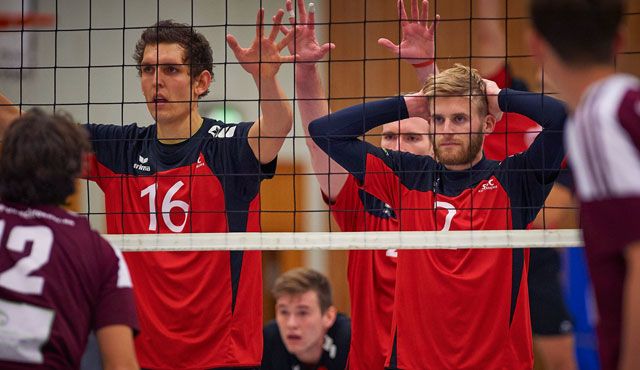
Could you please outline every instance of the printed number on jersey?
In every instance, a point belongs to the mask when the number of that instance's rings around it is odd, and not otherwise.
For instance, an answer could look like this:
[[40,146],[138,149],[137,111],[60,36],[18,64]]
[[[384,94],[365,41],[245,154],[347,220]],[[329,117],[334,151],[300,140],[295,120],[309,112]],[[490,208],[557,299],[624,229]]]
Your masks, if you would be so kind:
[[[55,313],[53,310],[35,306],[30,304],[13,302],[0,298],[0,359],[26,363],[43,363],[44,359],[40,349],[48,341]],[[31,250],[29,254],[21,258],[7,270],[0,272],[0,287],[19,293],[34,295],[42,294],[45,282],[43,278],[31,275],[46,264],[49,260],[53,243],[53,234],[50,228],[43,226],[16,226],[9,230],[6,247],[10,251],[23,254],[27,246],[31,243]],[[5,232],[5,221],[0,220],[0,241],[3,237]]]
[[[440,231],[449,231],[450,229],[453,218],[457,212],[455,207],[451,204],[447,202],[440,201],[436,201],[434,205],[436,209],[437,208],[443,208],[447,210],[447,214],[445,217],[445,221],[443,227]],[[395,258],[398,256],[397,249],[388,249],[385,255],[391,258]]]
[[[175,195],[184,185],[184,181],[177,181],[167,192],[164,196],[162,201],[161,208],[162,219],[165,224],[172,232],[179,233],[183,231],[187,221],[189,206],[186,202],[172,199]],[[148,195],[149,213],[149,220],[148,231],[157,231],[158,228],[156,215],[157,211],[156,206],[157,190],[158,188],[156,183],[153,183],[141,191],[140,196],[143,198]],[[171,210],[176,208],[182,210],[184,214],[184,218],[182,224],[176,225],[171,219]]]

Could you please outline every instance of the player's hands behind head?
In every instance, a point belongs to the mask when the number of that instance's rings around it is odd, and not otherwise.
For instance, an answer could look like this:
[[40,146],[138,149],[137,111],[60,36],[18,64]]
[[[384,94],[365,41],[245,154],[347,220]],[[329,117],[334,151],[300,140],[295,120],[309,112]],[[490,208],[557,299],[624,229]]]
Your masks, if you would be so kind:
[[496,121],[500,121],[502,117],[503,113],[499,107],[498,96],[501,90],[495,82],[487,79],[483,79],[488,102],[488,113],[495,117]]

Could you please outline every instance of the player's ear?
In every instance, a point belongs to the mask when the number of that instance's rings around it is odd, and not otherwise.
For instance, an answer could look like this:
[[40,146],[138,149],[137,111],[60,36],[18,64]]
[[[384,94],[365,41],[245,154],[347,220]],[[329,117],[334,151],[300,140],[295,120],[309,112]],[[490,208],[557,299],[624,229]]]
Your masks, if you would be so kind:
[[208,70],[204,70],[196,77],[194,77],[193,86],[194,94],[196,98],[200,96],[206,92],[209,88],[212,81],[212,74]]
[[494,131],[496,123],[497,123],[495,116],[491,114],[487,114],[484,119],[483,126],[483,133],[488,134],[492,133]]
[[337,315],[337,310],[334,306],[330,306],[324,313],[322,316],[323,326],[327,331],[334,323],[336,319]]

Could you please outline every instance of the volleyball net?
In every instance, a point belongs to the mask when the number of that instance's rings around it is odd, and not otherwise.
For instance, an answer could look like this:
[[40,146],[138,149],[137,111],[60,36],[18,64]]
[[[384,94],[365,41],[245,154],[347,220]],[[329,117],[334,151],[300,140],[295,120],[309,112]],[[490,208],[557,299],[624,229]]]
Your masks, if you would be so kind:
[[[53,111],[65,110],[82,122],[125,124],[132,122],[151,125],[152,120],[140,90],[137,66],[131,58],[135,44],[143,30],[161,19],[171,19],[188,24],[207,37],[214,50],[214,78],[210,94],[199,101],[201,115],[227,122],[254,121],[259,115],[261,98],[251,78],[233,56],[225,40],[226,34],[235,34],[242,45],[248,45],[255,35],[255,12],[261,7],[265,8],[266,29],[270,27],[272,14],[284,6],[284,1],[266,0],[229,0],[180,2],[153,0],[139,1],[70,1],[13,0],[0,3],[0,79],[3,92],[23,110],[35,107]],[[568,247],[582,244],[576,223],[568,219],[578,212],[573,204],[547,204],[542,210],[540,230],[405,231],[401,232],[340,232],[322,198],[310,160],[296,96],[295,79],[306,77],[295,74],[292,63],[282,65],[278,77],[293,106],[295,123],[282,148],[275,177],[262,184],[260,215],[263,233],[214,233],[106,235],[112,243],[128,251],[157,250],[303,250],[364,249],[485,248]],[[317,37],[321,43],[332,42],[337,46],[319,64],[330,107],[333,111],[367,101],[419,90],[420,86],[411,67],[379,45],[377,39],[384,37],[398,44],[402,31],[395,0],[365,0],[331,1],[315,1]],[[436,62],[441,70],[457,63],[474,66],[499,61],[532,90],[553,94],[554,90],[539,72],[524,42],[528,19],[525,1],[499,1],[494,15],[478,8],[478,2],[469,0],[442,1],[431,0],[428,20],[432,21],[437,13],[440,17],[435,43]],[[640,75],[640,1],[629,1],[626,17],[627,44],[616,58],[616,69]],[[94,226],[104,232],[108,216],[100,189],[91,182],[83,182],[73,208],[87,215]],[[378,144],[383,133],[375,132],[366,135],[366,140]],[[489,30],[499,28],[504,37],[492,40]],[[567,225],[546,221],[552,213]],[[482,49],[483,44],[494,46]]]

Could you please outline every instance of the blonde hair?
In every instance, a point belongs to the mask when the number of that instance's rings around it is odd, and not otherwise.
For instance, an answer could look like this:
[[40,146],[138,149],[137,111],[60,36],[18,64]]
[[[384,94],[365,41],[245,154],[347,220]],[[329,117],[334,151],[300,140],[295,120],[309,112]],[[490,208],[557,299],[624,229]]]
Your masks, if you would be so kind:
[[488,102],[486,94],[486,87],[484,82],[477,70],[457,63],[453,67],[431,76],[427,80],[420,92],[428,98],[428,102],[431,108],[436,97],[470,97],[471,101],[476,107],[481,116],[488,114]]

